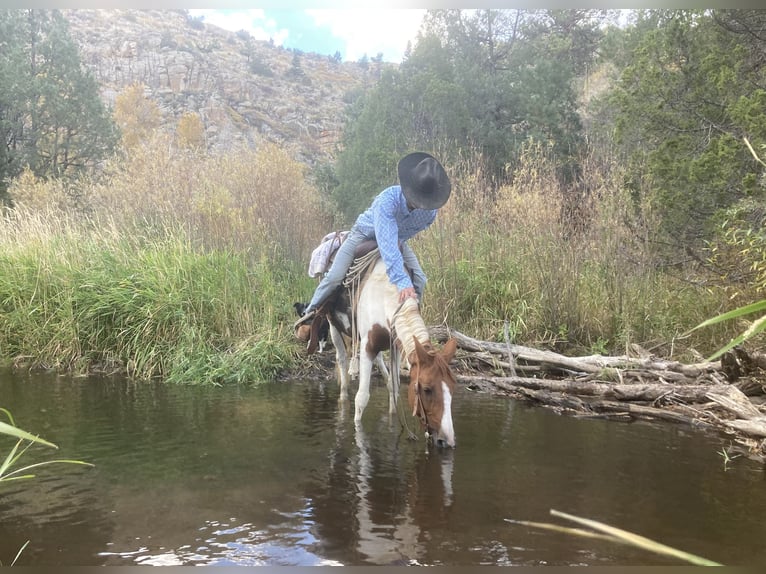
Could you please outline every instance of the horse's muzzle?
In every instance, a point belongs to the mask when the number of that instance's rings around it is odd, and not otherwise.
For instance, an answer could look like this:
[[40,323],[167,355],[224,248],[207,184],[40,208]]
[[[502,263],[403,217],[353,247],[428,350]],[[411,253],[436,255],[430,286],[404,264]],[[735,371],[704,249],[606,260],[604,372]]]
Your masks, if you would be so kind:
[[455,442],[454,438],[450,439],[446,437],[441,433],[428,428],[425,433],[426,441],[430,442],[439,448],[455,448]]

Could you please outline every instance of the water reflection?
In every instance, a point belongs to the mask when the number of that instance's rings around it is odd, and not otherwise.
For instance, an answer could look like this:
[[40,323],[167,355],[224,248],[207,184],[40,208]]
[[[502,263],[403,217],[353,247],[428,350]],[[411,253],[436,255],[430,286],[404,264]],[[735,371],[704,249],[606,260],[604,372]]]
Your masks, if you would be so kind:
[[[766,529],[759,517],[766,511],[763,469],[738,458],[724,470],[718,438],[685,427],[578,420],[463,390],[453,415],[462,440],[455,450],[426,449],[423,437],[413,443],[389,415],[386,384],[372,385],[370,403],[359,426],[354,424],[352,402],[341,401],[336,385],[307,382],[276,383],[255,389],[176,387],[111,380],[16,376],[0,373],[0,406],[9,408],[20,425],[59,444],[61,458],[82,458],[97,467],[44,471],[32,482],[0,485],[0,560],[7,564],[26,540],[31,540],[18,565],[346,565],[407,564],[440,565],[651,565],[678,564],[637,550],[509,525],[504,519],[550,521],[550,507],[623,527],[727,564],[756,564],[766,560],[762,542]],[[7,451],[0,440],[0,458]]]
[[[410,442],[398,426],[398,422],[387,416],[377,420],[373,441],[362,422],[347,424],[346,410],[340,408],[336,425],[336,434],[339,443],[343,443],[348,432],[353,432],[353,447],[346,465],[330,469],[344,476],[332,481],[350,488],[353,498],[347,507],[350,515],[341,519],[354,526],[351,536],[355,543],[353,550],[357,563],[381,565],[416,565],[425,553],[430,536],[429,529],[443,528],[449,521],[449,510],[453,502],[452,476],[454,467],[454,450],[424,449],[422,438],[419,444]],[[319,515],[317,523],[326,517]],[[331,456],[330,460],[335,461],[337,456]],[[335,516],[332,526],[337,524]]]

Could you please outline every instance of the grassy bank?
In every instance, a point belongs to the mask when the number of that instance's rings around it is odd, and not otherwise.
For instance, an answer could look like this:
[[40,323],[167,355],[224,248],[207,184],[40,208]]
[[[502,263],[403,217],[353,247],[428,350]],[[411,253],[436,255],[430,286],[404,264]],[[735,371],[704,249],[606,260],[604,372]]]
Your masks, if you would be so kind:
[[49,213],[47,220],[37,219],[37,234],[29,231],[33,216],[10,224],[19,226],[19,235],[27,236],[14,245],[5,242],[0,260],[0,349],[5,360],[78,372],[124,370],[136,378],[163,377],[170,381],[219,383],[264,381],[292,363],[294,345],[288,328],[287,301],[296,295],[303,271],[292,265],[277,265],[266,259],[252,261],[245,254],[222,250],[198,251],[183,230],[164,227],[160,230],[136,229],[130,233],[92,221],[56,220]]
[[[0,357],[5,362],[73,371],[125,371],[137,378],[159,377],[172,382],[220,384],[265,381],[299,361],[301,347],[292,339],[293,301],[308,299],[316,283],[305,274],[309,256],[319,239],[334,227],[330,211],[310,184],[302,166],[271,145],[214,156],[178,151],[160,138],[107,165],[97,181],[42,182],[26,175],[10,188],[18,207],[6,212],[0,230]],[[721,325],[679,340],[679,334],[726,309],[724,291],[702,281],[687,269],[666,270],[655,265],[650,242],[654,213],[618,187],[619,173],[602,169],[587,169],[589,194],[580,198],[578,224],[563,216],[569,203],[558,189],[543,149],[531,148],[511,186],[496,188],[484,179],[476,161],[450,166],[455,192],[434,226],[413,242],[429,278],[423,310],[429,323],[445,323],[479,339],[501,339],[505,322],[515,343],[556,348],[565,352],[623,353],[634,343],[663,356],[687,359],[713,351],[742,329],[740,324]]]
[[622,175],[616,165],[585,165],[582,188],[589,190],[572,200],[557,182],[553,166],[541,146],[530,146],[511,184],[497,188],[484,178],[474,160],[453,166],[453,196],[440,214],[436,224],[414,243],[429,278],[426,311],[430,323],[444,322],[478,338],[502,341],[505,322],[515,343],[553,348],[568,353],[624,354],[634,344],[662,355],[688,359],[713,351],[737,331],[734,325],[706,331],[681,340],[680,335],[698,323],[726,309],[725,289],[712,283],[692,265],[670,269],[658,265],[652,231],[661,215],[621,187]]
[[[25,175],[11,189],[17,207],[6,212],[0,228],[0,357],[6,362],[78,372],[119,370],[137,378],[160,377],[171,382],[216,383],[265,381],[293,363],[298,351],[290,329],[293,318],[292,302],[310,292],[315,282],[306,276],[304,260],[326,224],[318,217],[308,218],[318,205],[304,179],[303,168],[278,149],[265,145],[257,152],[242,150],[213,157],[180,152],[160,138],[109,165],[97,181],[44,182]],[[296,217],[307,220],[293,231]]]

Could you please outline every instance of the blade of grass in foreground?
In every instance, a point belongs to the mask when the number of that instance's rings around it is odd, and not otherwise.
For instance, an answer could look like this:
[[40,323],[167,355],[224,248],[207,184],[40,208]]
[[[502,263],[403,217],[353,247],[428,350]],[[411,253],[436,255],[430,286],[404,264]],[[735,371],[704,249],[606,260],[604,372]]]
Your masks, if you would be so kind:
[[11,563],[11,566],[14,566],[16,562],[19,558],[24,549],[26,548],[30,541],[28,540],[27,540],[18,551],[16,555]]
[[0,421],[0,434],[4,434],[13,436],[19,439],[27,440],[32,442],[39,443],[52,448],[58,448],[56,445],[37,436],[31,434],[7,423]]
[[644,549],[651,552],[674,557],[689,563],[700,566],[722,566],[718,563],[677,549],[657,542],[645,537],[590,519],[582,518],[551,509],[550,514],[575,522],[592,529],[597,532],[573,528],[568,528],[553,524],[505,519],[509,522],[543,529],[556,531],[586,537],[599,539],[628,545]]
[[[698,329],[725,321],[737,318],[757,312],[766,310],[766,299],[755,303],[738,308],[709,319],[689,330],[686,335]],[[746,331],[733,339],[730,342],[710,356],[707,360],[712,361],[716,359],[731,349],[756,335],[762,331],[766,330],[766,314],[764,316],[754,321]]]
[[27,472],[32,469],[46,465],[60,463],[71,464],[75,464],[92,467],[95,465],[82,461],[67,459],[56,459],[28,465],[14,470],[4,475],[0,474],[0,482],[22,479],[33,478],[35,474],[19,474],[22,473]]

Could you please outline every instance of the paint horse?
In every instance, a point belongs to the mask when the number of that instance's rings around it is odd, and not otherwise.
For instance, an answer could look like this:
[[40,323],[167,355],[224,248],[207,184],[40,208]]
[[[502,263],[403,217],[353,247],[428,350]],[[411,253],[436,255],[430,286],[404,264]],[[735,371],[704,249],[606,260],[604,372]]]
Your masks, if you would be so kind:
[[[412,414],[419,419],[426,436],[433,440],[437,446],[455,447],[455,432],[453,427],[451,407],[456,385],[455,378],[449,366],[456,350],[456,339],[450,339],[440,351],[431,345],[428,331],[420,314],[417,300],[410,298],[400,305],[398,298],[398,290],[388,279],[383,261],[378,257],[371,270],[361,280],[357,291],[342,289],[340,297],[328,313],[331,337],[335,347],[342,398],[347,395],[349,376],[349,358],[342,332],[358,344],[359,360],[359,384],[355,399],[355,422],[360,421],[370,396],[369,390],[373,361],[383,365],[381,353],[389,348],[393,357],[398,358],[398,352],[402,350],[410,365],[410,377],[408,400]],[[394,360],[394,368],[386,380],[389,393],[389,414],[396,414],[397,398],[398,362]],[[356,298],[356,305],[350,304]]]

